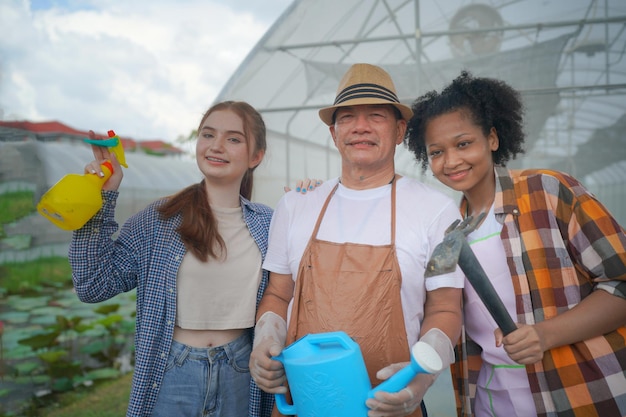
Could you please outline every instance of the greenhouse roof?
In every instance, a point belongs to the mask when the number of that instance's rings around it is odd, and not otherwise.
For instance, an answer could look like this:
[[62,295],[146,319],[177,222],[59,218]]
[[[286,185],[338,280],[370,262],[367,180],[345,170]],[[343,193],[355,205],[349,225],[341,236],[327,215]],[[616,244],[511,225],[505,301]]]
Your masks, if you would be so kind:
[[[219,94],[217,100],[239,99],[248,101],[262,111],[272,138],[293,147],[286,154],[284,180],[288,183],[298,178],[329,175],[335,172],[309,161],[305,171],[296,152],[336,153],[328,128],[318,119],[317,110],[332,103],[340,79],[350,65],[357,62],[373,63],[384,67],[394,78],[401,101],[409,104],[419,95],[447,84],[465,68],[475,75],[502,78],[520,90],[527,108],[527,154],[516,164],[548,167],[565,164],[575,171],[572,161],[579,147],[589,141],[596,131],[615,125],[625,112],[626,104],[626,2],[619,0],[596,1],[592,0],[492,0],[479,3],[465,0],[296,0],[259,42]],[[420,176],[421,170],[407,151],[400,147],[397,157],[397,170],[407,175]],[[624,149],[617,149],[621,159],[626,159]],[[606,165],[598,159],[595,164],[599,170]]]

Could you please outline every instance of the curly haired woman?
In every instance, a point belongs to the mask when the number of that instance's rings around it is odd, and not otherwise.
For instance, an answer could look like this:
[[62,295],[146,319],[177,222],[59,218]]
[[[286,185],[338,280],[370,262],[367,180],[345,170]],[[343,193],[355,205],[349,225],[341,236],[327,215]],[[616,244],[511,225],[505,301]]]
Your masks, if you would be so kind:
[[517,329],[504,337],[469,283],[464,289],[464,331],[453,372],[461,415],[491,416],[626,416],[626,233],[609,212],[579,181],[567,174],[545,169],[508,170],[504,165],[524,150],[523,106],[519,92],[501,80],[474,77],[465,71],[439,93],[434,91],[417,98],[412,106],[414,117],[409,123],[405,142],[425,169],[429,164],[435,177],[445,185],[462,193],[461,212],[464,217],[487,213],[486,218],[468,238],[470,245],[517,325]]

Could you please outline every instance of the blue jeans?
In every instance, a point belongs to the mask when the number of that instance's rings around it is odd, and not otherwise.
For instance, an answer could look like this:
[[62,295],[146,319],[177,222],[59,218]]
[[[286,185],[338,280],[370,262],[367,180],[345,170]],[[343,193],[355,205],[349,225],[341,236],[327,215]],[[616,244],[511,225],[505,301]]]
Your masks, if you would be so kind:
[[248,415],[250,381],[249,360],[252,347],[250,332],[246,331],[242,336],[225,345],[212,348],[195,348],[173,341],[167,363],[164,377],[153,412],[151,417],[200,417],[204,416],[221,417],[239,417]]

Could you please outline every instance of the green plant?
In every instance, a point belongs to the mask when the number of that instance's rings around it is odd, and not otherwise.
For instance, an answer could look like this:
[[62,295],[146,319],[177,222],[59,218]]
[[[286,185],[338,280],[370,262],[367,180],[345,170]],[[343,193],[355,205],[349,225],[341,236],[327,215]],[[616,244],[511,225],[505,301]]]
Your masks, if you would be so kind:
[[80,361],[72,355],[74,348],[75,334],[87,329],[78,326],[82,320],[78,317],[68,318],[58,315],[56,319],[56,323],[48,326],[41,333],[19,340],[19,344],[28,346],[36,353],[36,357],[41,361],[44,367],[35,367],[30,371],[34,374],[44,372],[49,379],[48,388],[51,392],[61,392],[73,389],[76,379],[84,373]]
[[[82,346],[80,350],[81,352],[89,355],[100,363],[105,364],[108,368],[113,369],[117,367],[116,361],[125,350],[128,350],[129,341],[134,332],[134,323],[135,312],[131,313],[131,321],[118,313],[120,304],[106,304],[95,309],[94,312],[102,316],[90,324],[92,330],[98,328],[104,332],[103,337],[95,337],[91,338],[89,343]],[[99,377],[103,377],[107,370],[99,367],[98,369],[90,373],[87,377],[93,377],[96,373]]]
[[[89,388],[100,385],[102,381],[117,380],[122,373],[123,366],[133,364],[119,360],[132,361],[136,295],[134,291],[118,295],[115,299],[96,304],[81,303],[72,290],[71,269],[67,258],[55,257],[20,263],[8,263],[0,266],[0,318],[3,324],[0,351],[3,357],[0,361],[0,376],[7,384],[0,389],[0,417],[17,416],[40,417],[43,410],[56,404],[60,396],[88,392]],[[103,408],[90,410],[77,410],[74,415],[101,417],[123,416],[127,403],[129,390],[128,386],[121,389],[122,402],[117,414],[109,412],[106,401],[100,403]],[[25,392],[33,393],[29,400],[22,399]]]
[[[56,316],[56,322],[45,327],[42,332],[18,341],[19,344],[28,346],[37,354],[37,358],[43,363],[45,372],[49,379],[49,389],[53,392],[61,392],[73,389],[77,384],[96,379],[108,378],[120,376],[115,362],[124,349],[128,348],[129,340],[134,328],[134,321],[126,319],[117,312],[120,304],[111,304],[99,307],[94,311],[102,316],[91,322],[85,323],[81,317],[73,317],[69,318],[60,315]],[[81,356],[87,355],[96,360],[90,365]],[[41,370],[38,368],[33,368],[33,373]],[[82,342],[87,339],[87,343]]]
[[39,409],[54,403],[59,394],[82,389],[86,386],[102,380],[119,378],[121,374],[118,358],[126,351],[132,350],[132,335],[134,331],[135,311],[131,312],[128,317],[119,313],[120,304],[103,304],[91,311],[97,316],[90,320],[84,317],[57,315],[54,322],[44,326],[37,332],[27,337],[18,340],[18,345],[27,346],[35,354],[11,369],[15,378],[28,378],[39,386],[39,390],[50,392],[45,396],[33,397],[31,402],[21,412],[29,416],[37,416]]

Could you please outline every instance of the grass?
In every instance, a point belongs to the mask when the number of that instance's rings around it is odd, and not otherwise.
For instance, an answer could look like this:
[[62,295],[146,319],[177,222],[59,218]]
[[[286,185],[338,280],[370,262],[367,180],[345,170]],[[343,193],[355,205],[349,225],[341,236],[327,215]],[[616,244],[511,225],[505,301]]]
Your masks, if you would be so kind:
[[4,237],[4,232],[3,225],[11,223],[35,211],[34,194],[32,191],[17,191],[15,192],[5,193],[0,200],[0,237]]
[[129,398],[132,376],[132,372],[114,380],[106,381],[80,391],[69,392],[58,396],[57,403],[39,411],[39,417],[125,417]]
[[41,258],[34,262],[8,263],[0,266],[0,275],[2,283],[3,291],[8,294],[26,294],[39,292],[43,286],[64,287],[72,285],[71,276],[71,268],[67,258],[60,257]]
[[[15,263],[7,263],[0,266],[0,277],[2,284],[2,290],[0,294],[25,294],[39,291],[44,286],[71,286],[71,270],[67,258],[56,257],[45,259],[40,259],[35,262]],[[0,199],[0,238],[5,238],[3,226],[14,222],[32,213],[36,210],[34,202],[34,193],[30,191],[17,191],[4,193]]]

